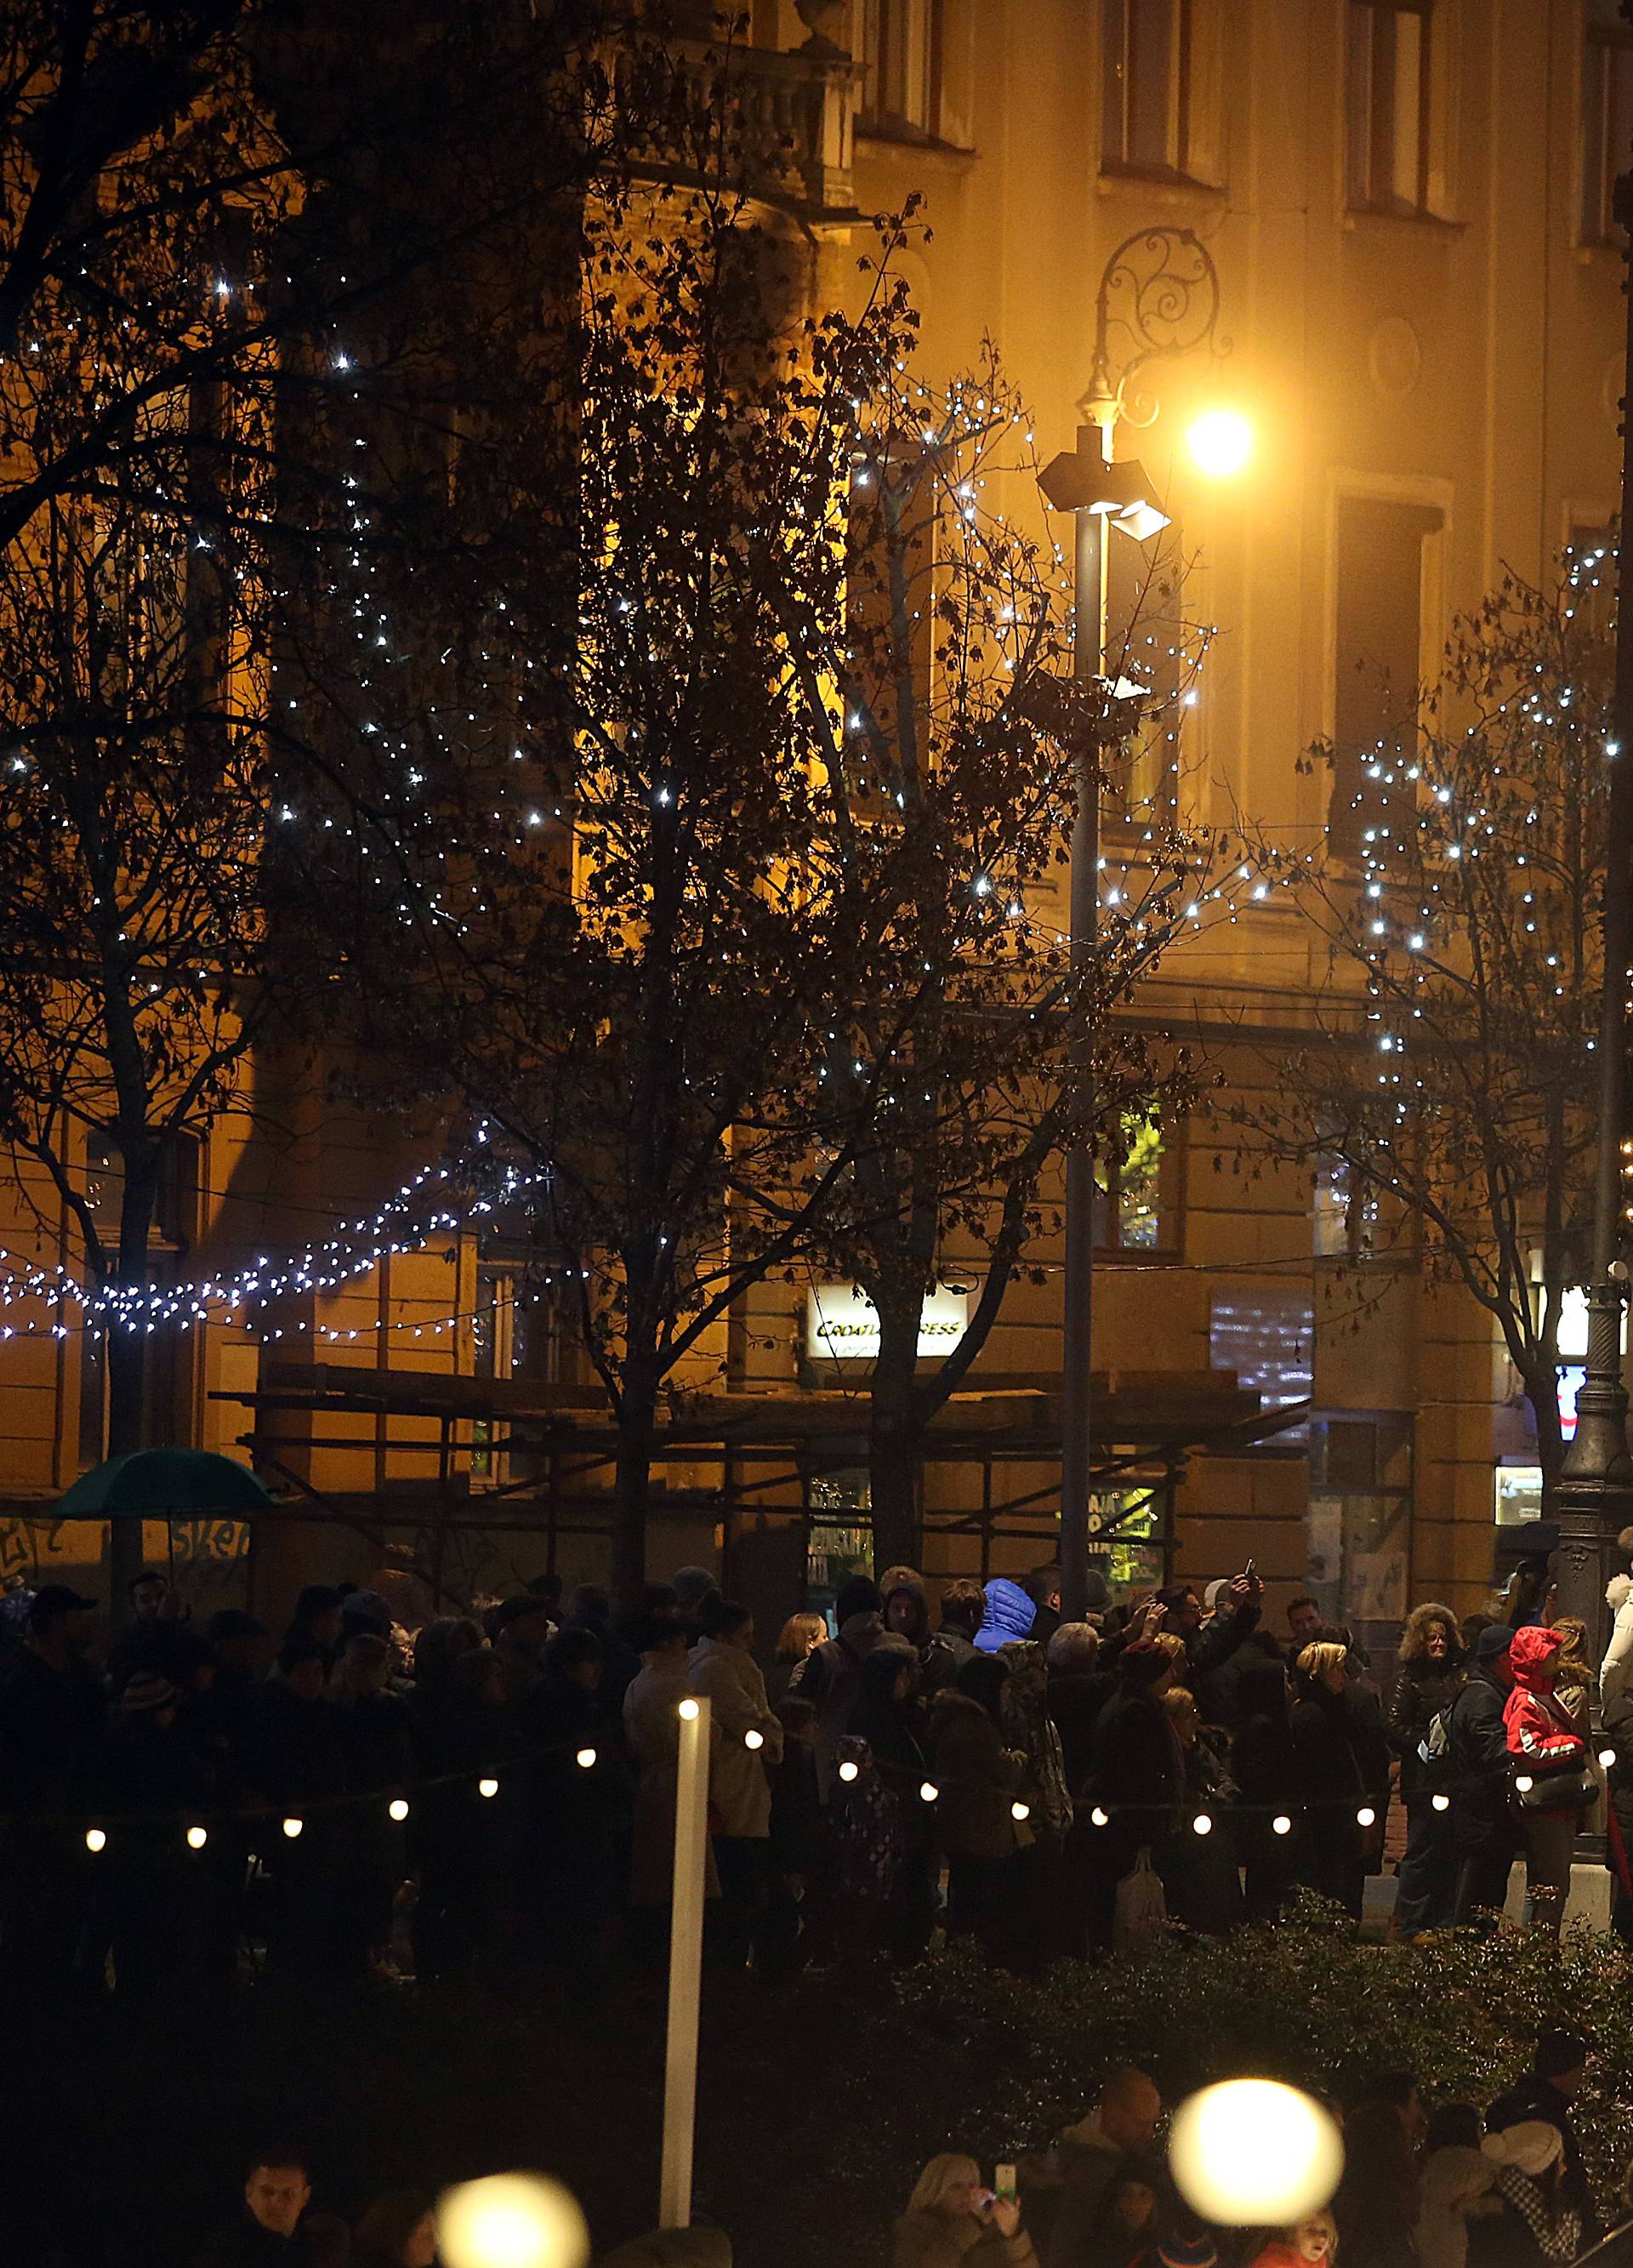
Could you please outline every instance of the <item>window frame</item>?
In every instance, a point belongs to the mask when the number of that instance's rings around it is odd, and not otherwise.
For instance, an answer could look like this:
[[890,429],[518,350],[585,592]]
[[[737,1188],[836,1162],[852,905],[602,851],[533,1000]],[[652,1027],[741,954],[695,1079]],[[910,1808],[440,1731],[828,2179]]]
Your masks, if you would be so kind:
[[941,139],[945,36],[945,0],[860,0],[860,54],[864,72],[864,93],[857,130],[880,138],[931,144]]
[[[1147,1246],[1126,1243],[1122,1236],[1122,1179],[1127,1160],[1114,1160],[1100,1147],[1094,1154],[1094,1251],[1095,1262],[1136,1267],[1171,1264],[1181,1257],[1184,1245],[1187,1145],[1183,1118],[1162,1126],[1150,1113],[1143,1123],[1159,1124],[1161,1145],[1158,1166],[1157,1215],[1159,1231],[1159,1242]],[[1115,1241],[1106,1241],[1107,1229],[1115,1231]],[[1132,1148],[1137,1127],[1131,1130],[1128,1147]]]
[[[1344,203],[1348,211],[1411,218],[1435,217],[1434,183],[1435,75],[1439,58],[1434,0],[1346,0],[1342,83],[1344,122],[1343,169]],[[1398,73],[1391,89],[1387,115],[1379,112],[1376,78],[1380,32],[1403,16],[1418,18],[1416,169],[1415,194],[1409,200],[1401,195],[1394,184],[1394,154],[1399,139],[1397,116]],[[1357,86],[1357,19],[1363,12],[1370,18],[1365,43],[1367,70],[1364,98]],[[1357,162],[1364,154],[1364,173]]]
[[[1584,0],[1580,13],[1581,48],[1579,56],[1577,147],[1578,174],[1576,223],[1578,245],[1585,249],[1617,249],[1619,233],[1614,215],[1615,183],[1625,166],[1617,162],[1612,145],[1615,113],[1615,62],[1619,56],[1633,82],[1633,27],[1623,22],[1594,21],[1590,13],[1590,0]],[[1589,137],[1590,65],[1596,55],[1602,76],[1597,92],[1598,164],[1590,169]],[[1630,83],[1629,109],[1633,114],[1633,86]],[[1626,163],[1633,166],[1633,151],[1629,151]],[[1590,194],[1595,210],[1589,216]]]
[[1135,48],[1132,35],[1136,15],[1150,0],[1101,0],[1100,13],[1100,172],[1113,177],[1189,179],[1194,57],[1193,0],[1159,0],[1169,11],[1169,52],[1166,98],[1165,149],[1158,158],[1135,149],[1133,124],[1137,114]]

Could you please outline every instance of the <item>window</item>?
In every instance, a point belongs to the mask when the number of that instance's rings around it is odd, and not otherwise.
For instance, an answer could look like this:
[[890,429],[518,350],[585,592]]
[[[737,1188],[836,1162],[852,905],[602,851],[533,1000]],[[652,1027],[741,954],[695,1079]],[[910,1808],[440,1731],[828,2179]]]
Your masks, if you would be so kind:
[[1376,1190],[1357,1178],[1347,1160],[1329,1153],[1318,1160],[1313,1188],[1313,1249],[1315,1256],[1357,1261],[1373,1256],[1376,1248],[1379,1204]]
[[1617,177],[1633,157],[1633,38],[1615,0],[1585,0],[1581,91],[1581,202],[1578,238],[1584,245],[1606,244],[1615,240],[1614,188]]
[[[1279,1408],[1309,1398],[1313,1389],[1313,1305],[1307,1294],[1266,1286],[1212,1294],[1210,1304],[1210,1358],[1211,1367],[1233,1372],[1240,1387],[1260,1391],[1265,1409]],[[1292,1442],[1298,1435],[1291,1429],[1277,1437],[1282,1443]]]
[[[546,1386],[564,1383],[572,1366],[552,1286],[532,1288],[524,1268],[501,1261],[479,1263],[473,1325],[473,1375],[482,1380]],[[492,1422],[484,1418],[472,1421],[471,1476],[479,1485],[536,1477],[544,1469],[545,1459],[523,1448],[500,1448],[510,1440],[510,1425],[502,1419],[497,1432]]]
[[[198,1175],[197,1142],[193,1137],[173,1133],[165,1139],[149,1230],[149,1246],[179,1251],[192,1241]],[[108,1136],[92,1130],[86,1138],[84,1185],[90,1209],[105,1245],[117,1243],[124,1190],[124,1167],[116,1145]]]
[[1103,817],[1145,825],[1171,821],[1176,814],[1182,682],[1188,637],[1182,608],[1183,563],[1179,525],[1172,521],[1153,542],[1131,542],[1107,526],[1106,674],[1149,688],[1150,698],[1138,704],[1139,724],[1104,755]]
[[1340,498],[1337,533],[1334,776],[1328,824],[1331,846],[1338,855],[1363,861],[1385,835],[1392,807],[1389,774],[1415,738],[1417,684],[1423,639],[1423,592],[1426,543],[1440,531],[1440,515],[1428,508],[1386,500]]
[[1347,197],[1351,209],[1419,213],[1428,209],[1431,0],[1349,0],[1346,69]]
[[1102,166],[1108,170],[1183,173],[1188,169],[1187,124],[1189,55],[1189,0],[1102,0]]
[[863,53],[865,73],[865,122],[874,129],[915,139],[932,139],[939,130],[942,16],[941,0],[863,0]]
[[1096,1160],[1095,1245],[1100,1250],[1143,1256],[1171,1255],[1179,1249],[1181,1228],[1180,1148],[1154,1119],[1131,1116],[1123,1123],[1125,1147],[1120,1159]]

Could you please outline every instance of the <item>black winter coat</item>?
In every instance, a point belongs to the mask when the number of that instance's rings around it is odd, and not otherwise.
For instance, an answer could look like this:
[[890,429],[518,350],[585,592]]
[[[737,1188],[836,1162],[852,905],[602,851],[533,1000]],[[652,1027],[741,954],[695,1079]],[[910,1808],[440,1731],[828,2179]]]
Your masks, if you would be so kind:
[[1507,1691],[1482,1665],[1476,1664],[1453,1706],[1449,1720],[1451,1778],[1449,1786],[1452,1843],[1462,1856],[1475,1855],[1500,1843],[1514,1844],[1515,1830],[1511,1810],[1512,1772],[1503,1713]]

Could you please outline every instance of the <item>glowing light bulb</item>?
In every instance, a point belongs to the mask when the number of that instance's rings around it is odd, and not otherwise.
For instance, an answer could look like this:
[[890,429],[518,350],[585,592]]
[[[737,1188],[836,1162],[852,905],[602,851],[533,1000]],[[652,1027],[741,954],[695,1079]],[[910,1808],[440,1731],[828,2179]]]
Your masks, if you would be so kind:
[[1615,1765],[1617,1759],[1615,1749],[1607,1747],[1599,1751],[1599,1761],[1601,1766],[1607,1771]]
[[285,1837],[291,1840],[297,1839],[302,1834],[304,1823],[302,1820],[297,1817],[285,1817],[282,1822],[282,1830]]
[[207,1830],[201,1825],[193,1825],[187,1830],[186,1840],[190,1849],[198,1850],[202,1849],[206,1845],[208,1839]]
[[679,1703],[679,1714],[682,1719],[688,1721],[695,1720],[699,1714],[699,1703],[694,1698],[688,1698]]
[[847,1759],[838,1765],[838,1776],[841,1780],[848,1784],[855,1781],[858,1774],[858,1768],[854,1761]]
[[927,1779],[920,1786],[919,1793],[921,1800],[928,1804],[932,1804],[938,1800],[939,1790],[937,1785]]
[[478,1780],[478,1794],[485,1799],[491,1799],[498,1793],[499,1782],[496,1778],[485,1777]]
[[588,2231],[576,2200],[561,2184],[530,2174],[504,2174],[465,2183],[443,2193],[436,2210],[438,2251],[447,2268],[581,2268],[589,2254]]
[[387,1807],[389,1818],[399,1824],[408,1817],[409,1807],[406,1800],[400,1797],[391,1800]]
[[1431,1799],[1432,1808],[1438,1812],[1445,1812],[1450,1809],[1450,1797],[1443,1793],[1437,1793]]
[[1018,1822],[1025,1822],[1030,1815],[1030,1806],[1024,1801],[1018,1800],[1011,1804],[1011,1818]]
[[1272,1831],[1278,1836],[1284,1836],[1291,1833],[1292,1825],[1291,1818],[1286,1815],[1278,1815],[1272,1819]]
[[580,1768],[587,1771],[594,1766],[597,1760],[597,1751],[593,1746],[586,1746],[577,1750],[575,1761]]
[[1194,1833],[1203,1837],[1211,1832],[1213,1824],[1210,1815],[1203,1812],[1196,1815],[1192,1822]]
[[1375,1822],[1376,1814],[1371,1806],[1364,1806],[1357,1809],[1356,1816],[1357,1825],[1364,1829],[1371,1828]]
[[106,1848],[107,1837],[105,1831],[99,1827],[92,1827],[86,1830],[85,1840],[87,1850],[93,1854],[101,1852]]
[[764,1746],[763,1736],[757,1728],[749,1727],[744,1734],[744,1747],[752,1751],[757,1751]]
[[1330,2116],[1309,2096],[1278,2082],[1248,2079],[1223,2082],[1195,2094],[1181,2105],[1173,2120],[1168,2156],[1176,2183],[1188,2204],[1203,2219],[1225,2227],[1289,2226],[1326,2205],[1336,2190],[1343,2168],[1343,2146]]
[[1200,470],[1214,477],[1231,477],[1243,469],[1253,453],[1253,431],[1247,420],[1239,411],[1220,408],[1203,412],[1191,425],[1187,435],[1187,446],[1193,461]]
[[1516,1777],[1514,1784],[1517,1792],[1523,1794],[1529,1792],[1534,1785],[1533,1778],[1527,1775],[1520,1775]]
[[1109,1822],[1109,1815],[1101,1808],[1097,1806],[1091,1811],[1091,1823],[1097,1828],[1105,1828]]

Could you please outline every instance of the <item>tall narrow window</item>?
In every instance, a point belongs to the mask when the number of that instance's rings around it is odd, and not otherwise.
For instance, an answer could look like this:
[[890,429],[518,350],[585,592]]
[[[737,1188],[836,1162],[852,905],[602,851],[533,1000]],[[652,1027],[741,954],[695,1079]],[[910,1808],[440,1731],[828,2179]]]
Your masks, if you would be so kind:
[[863,0],[865,122],[876,129],[918,139],[931,139],[939,131],[942,11],[941,0]]
[[1425,508],[1395,502],[1346,497],[1340,501],[1337,554],[1334,772],[1328,824],[1330,845],[1340,855],[1361,860],[1381,850],[1395,801],[1411,801],[1411,789],[1397,781],[1399,762],[1414,740],[1423,627],[1422,598],[1425,542],[1440,528],[1439,514]]
[[1429,207],[1431,0],[1349,0],[1346,70],[1347,196],[1352,209],[1420,213]]
[[1106,168],[1183,173],[1186,169],[1189,47],[1188,0],[1102,0],[1102,164]]
[[1177,1138],[1153,1119],[1129,1115],[1123,1124],[1124,1150],[1120,1157],[1097,1159],[1094,1224],[1097,1249],[1152,1256],[1176,1254],[1181,1242],[1181,1152]]
[[1633,34],[1621,14],[1617,0],[1584,0],[1582,74],[1580,241],[1587,245],[1608,243],[1615,238],[1614,189],[1617,175],[1633,163]]

